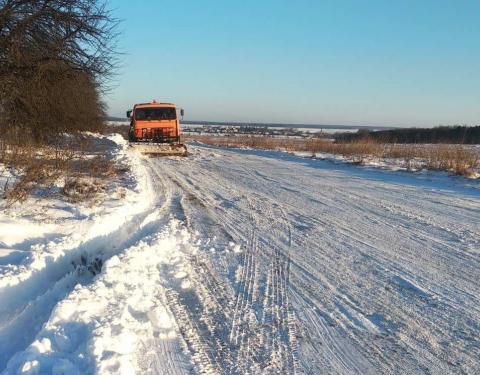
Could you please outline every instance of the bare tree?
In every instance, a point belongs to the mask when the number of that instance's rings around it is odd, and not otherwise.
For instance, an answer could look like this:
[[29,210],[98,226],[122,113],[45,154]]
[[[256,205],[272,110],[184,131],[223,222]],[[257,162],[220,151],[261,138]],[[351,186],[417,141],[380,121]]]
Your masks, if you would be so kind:
[[83,72],[66,68],[62,63],[52,63],[48,65],[42,65],[42,69],[38,70],[35,75],[29,79],[17,80],[15,100],[11,101],[16,117],[9,122],[17,128],[22,128],[30,134],[36,140],[44,142],[54,140],[57,134],[66,132],[91,131],[97,131],[101,129],[105,113],[103,104],[99,97],[99,91],[91,76]]
[[35,138],[40,139],[47,133],[91,129],[97,127],[105,111],[100,96],[116,67],[115,45],[117,20],[113,18],[104,0],[0,0],[0,126],[28,129]]

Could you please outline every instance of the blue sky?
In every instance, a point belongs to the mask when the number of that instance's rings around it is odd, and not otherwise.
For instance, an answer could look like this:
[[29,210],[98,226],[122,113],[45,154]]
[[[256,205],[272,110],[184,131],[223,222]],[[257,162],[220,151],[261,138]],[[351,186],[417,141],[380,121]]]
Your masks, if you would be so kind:
[[174,102],[185,109],[187,119],[230,121],[251,121],[338,124],[365,124],[407,126],[430,126],[442,124],[480,124],[480,2],[473,0],[363,0],[321,0],[205,1],[111,0],[110,4],[115,16],[122,19],[119,47],[124,54],[121,58],[121,66],[114,90],[106,98],[111,115],[121,116],[135,103],[154,99]]

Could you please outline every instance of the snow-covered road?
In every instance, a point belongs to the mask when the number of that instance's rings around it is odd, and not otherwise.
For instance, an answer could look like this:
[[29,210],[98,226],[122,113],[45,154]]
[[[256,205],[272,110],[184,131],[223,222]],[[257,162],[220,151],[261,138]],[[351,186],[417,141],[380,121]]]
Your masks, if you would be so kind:
[[[23,370],[27,373],[87,373],[94,370],[99,373],[206,374],[477,374],[480,367],[480,188],[477,182],[430,173],[424,174],[396,173],[291,156],[284,153],[217,149],[191,145],[189,158],[146,158],[141,161],[149,178],[150,204],[118,231],[130,229],[123,241],[112,239],[116,246],[106,259],[101,273],[92,280],[85,281],[62,297],[46,323],[35,333],[36,341],[16,355],[10,354],[6,374]],[[10,333],[0,325],[0,345]],[[139,228],[131,234],[132,222]]]
[[[209,309],[174,301],[190,312],[192,319],[205,324],[199,331],[203,348],[218,371],[235,368],[237,372],[278,370],[282,373],[427,373],[473,373],[480,363],[480,282],[479,252],[480,242],[480,203],[478,187],[466,188],[462,181],[428,175],[396,174],[313,160],[298,159],[284,154],[246,151],[224,151],[198,148],[188,160],[149,160],[150,165],[179,203],[178,209],[192,231],[196,231],[205,242],[197,258],[193,285],[207,285],[198,300],[208,299]],[[228,251],[228,242],[241,243],[242,254]]]

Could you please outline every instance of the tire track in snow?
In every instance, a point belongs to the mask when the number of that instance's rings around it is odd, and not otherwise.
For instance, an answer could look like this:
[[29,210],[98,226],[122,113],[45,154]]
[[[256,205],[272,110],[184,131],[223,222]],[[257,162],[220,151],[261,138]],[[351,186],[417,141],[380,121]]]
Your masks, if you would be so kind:
[[[294,315],[289,305],[288,298],[289,272],[289,248],[291,244],[291,230],[283,210],[275,203],[266,198],[252,194],[247,199],[250,213],[261,212],[261,216],[252,215],[252,235],[250,244],[247,249],[242,264],[242,276],[237,287],[237,302],[230,336],[231,342],[237,348],[236,366],[239,373],[251,371],[252,373],[277,372],[288,374],[296,374],[298,369],[296,337],[297,333]],[[286,249],[281,249],[271,240],[285,237]],[[257,231],[263,233],[262,238],[257,238]],[[267,238],[266,233],[270,233],[272,238]]]
[[[401,185],[369,176],[371,172],[356,173],[353,180],[348,168],[328,167],[326,163],[305,161],[288,157],[280,161],[270,153],[264,153],[193,149],[191,159],[181,161],[163,160],[157,164],[180,183],[190,225],[204,234],[225,232],[243,245],[243,253],[235,256],[205,252],[200,258],[219,283],[235,290],[233,299],[240,307],[228,333],[233,333],[231,347],[233,366],[225,362],[221,373],[241,374],[249,366],[237,363],[244,357],[252,366],[250,373],[275,372],[275,368],[268,368],[272,352],[281,353],[285,341],[270,341],[268,351],[257,350],[257,343],[269,341],[271,328],[263,326],[265,322],[275,321],[272,326],[284,326],[286,320],[283,307],[271,308],[272,304],[292,306],[301,324],[293,326],[292,342],[299,335],[298,372],[343,374],[358,373],[434,373],[466,373],[474,367],[477,348],[470,340],[478,329],[478,319],[473,315],[478,308],[478,287],[474,281],[478,271],[475,249],[479,233],[472,223],[479,206],[476,199],[465,201],[451,193],[440,194],[412,185]],[[284,258],[286,251],[285,237],[275,227],[280,216],[276,204],[284,210],[287,223],[291,224],[291,244],[288,258]],[[203,216],[192,207],[188,194],[193,194],[206,208],[208,215]],[[244,280],[241,287],[235,283],[230,270],[219,270],[239,265],[238,280]],[[255,242],[257,255],[253,270],[246,254]],[[206,346],[213,350],[218,346],[198,329]],[[423,298],[421,290],[441,296],[441,300]],[[197,292],[206,299],[212,288],[206,283],[205,290]],[[444,269],[451,281],[442,282]],[[260,221],[252,224],[250,212]],[[246,298],[238,299],[238,293],[248,294]],[[248,283],[248,278],[257,278],[258,282]],[[443,340],[450,340],[452,346],[448,348]],[[287,289],[286,298],[282,298],[282,289]],[[260,369],[254,367],[258,362],[265,366]],[[256,228],[255,241],[252,235],[252,227]],[[198,314],[191,317],[197,320],[204,315]],[[202,227],[204,217],[210,223]],[[391,203],[401,202],[400,209]],[[246,265],[252,269],[244,275]],[[255,336],[255,331],[263,333],[261,337]],[[455,207],[447,215],[447,207]],[[218,328],[226,325],[214,322]],[[210,312],[204,310],[207,320]],[[276,254],[275,246],[282,250]]]
[[[196,284],[195,297],[187,301],[184,293],[176,288],[174,293],[170,294],[170,303],[172,310],[177,311],[179,317],[177,321],[187,343],[197,359],[196,367],[202,371],[218,371],[222,373],[241,374],[246,372],[257,373],[267,373],[273,371],[282,371],[287,374],[295,374],[298,367],[296,341],[297,330],[293,311],[289,308],[288,295],[289,259],[284,250],[274,249],[276,236],[283,238],[287,249],[291,244],[291,229],[286,220],[285,213],[265,197],[249,196],[245,194],[237,197],[236,204],[244,207],[249,216],[247,225],[243,225],[240,231],[228,219],[217,223],[227,233],[232,233],[235,238],[244,238],[246,230],[251,233],[245,251],[241,254],[242,262],[237,272],[238,276],[234,309],[230,310],[227,300],[232,297],[218,292],[224,289],[212,275],[206,263],[201,261],[201,256],[191,257],[191,281]],[[188,213],[198,201],[202,207],[213,206],[208,197],[188,187],[188,182],[181,180],[179,175],[171,172],[167,165],[162,168],[162,178],[182,199],[178,199],[186,221],[193,225],[195,220],[199,221],[198,212]],[[278,229],[272,232],[268,239],[258,238],[256,227],[263,230],[269,226],[272,221],[279,219],[282,223]],[[196,298],[203,303],[201,315],[195,313],[193,306],[199,307],[198,303],[191,303]],[[230,345],[218,341],[218,337],[225,337],[225,326],[230,325],[227,338]],[[272,280],[268,288],[264,286],[265,278],[261,273],[267,275]],[[266,351],[262,346],[265,340],[270,342],[270,349]],[[217,205],[216,212],[229,213]],[[262,321],[262,315],[270,317],[269,322]],[[213,213],[207,221],[217,219]],[[264,295],[266,289],[270,295]]]
[[[203,269],[204,264],[201,257],[195,254],[187,254],[186,259],[189,271],[189,282],[195,284],[195,288],[183,288],[181,283],[173,280],[169,283],[166,295],[166,302],[175,319],[186,346],[191,354],[191,358],[198,373],[203,374],[220,374],[225,365],[231,362],[229,358],[230,352],[222,341],[221,326],[217,323],[226,321],[229,309],[224,309],[223,303],[225,298],[224,291],[220,292],[220,288],[214,276],[209,272],[208,267]],[[198,201],[195,196],[186,194],[178,180],[171,176],[164,170],[162,175],[152,166],[151,170],[161,179],[164,187],[169,191],[172,198],[170,202],[170,212],[179,219],[184,221],[188,227],[192,224],[191,218],[188,214],[187,202],[191,201],[192,196]],[[169,279],[170,270],[162,270],[165,274],[165,279]]]

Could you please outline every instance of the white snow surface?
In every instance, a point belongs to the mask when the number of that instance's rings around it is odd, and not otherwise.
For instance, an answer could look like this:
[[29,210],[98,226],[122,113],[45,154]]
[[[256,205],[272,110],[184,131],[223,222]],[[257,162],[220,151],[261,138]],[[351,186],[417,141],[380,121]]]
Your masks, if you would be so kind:
[[[135,245],[128,248],[119,255],[115,255],[106,262],[100,275],[88,286],[77,285],[70,294],[55,307],[50,318],[38,334],[34,342],[24,351],[19,353],[10,360],[7,373],[78,374],[90,373],[109,374],[133,374],[139,370],[138,362],[150,354],[146,345],[151,343],[142,342],[142,338],[149,337],[154,338],[155,347],[162,345],[175,347],[180,345],[174,319],[162,300],[165,291],[161,289],[161,265],[166,264],[175,264],[175,268],[182,269],[181,259],[186,247],[189,247],[189,233],[174,219],[159,233],[146,236]],[[172,368],[184,366],[180,350],[175,350],[178,356],[176,364],[172,363],[175,357],[164,358]]]
[[[373,167],[393,171],[399,171],[420,172],[428,170],[427,162],[420,158],[415,158],[408,160],[403,158],[383,157],[370,156],[360,157],[350,157],[325,153],[317,153],[315,154],[303,152],[295,152],[294,154],[301,157],[310,157],[337,162],[342,162],[360,164],[364,166]],[[470,168],[463,177],[470,179],[480,179],[480,168]],[[454,172],[450,171],[442,173],[446,174],[451,174]],[[469,146],[474,150],[478,147],[475,146]],[[478,154],[480,152],[476,150]]]
[[[107,200],[97,208],[68,207],[75,214],[64,219],[65,204],[46,211],[61,218],[44,224],[34,215],[1,213],[0,292],[0,372],[7,374],[457,374],[477,374],[480,367],[480,182],[431,172],[407,173],[298,157],[279,152],[244,150],[225,150],[203,146],[190,146],[190,157],[146,158],[127,152],[125,142],[116,136],[112,150],[132,166],[131,179],[123,183],[128,193],[124,200]],[[42,202],[32,202],[29,213]],[[27,231],[13,231],[23,224]]]

